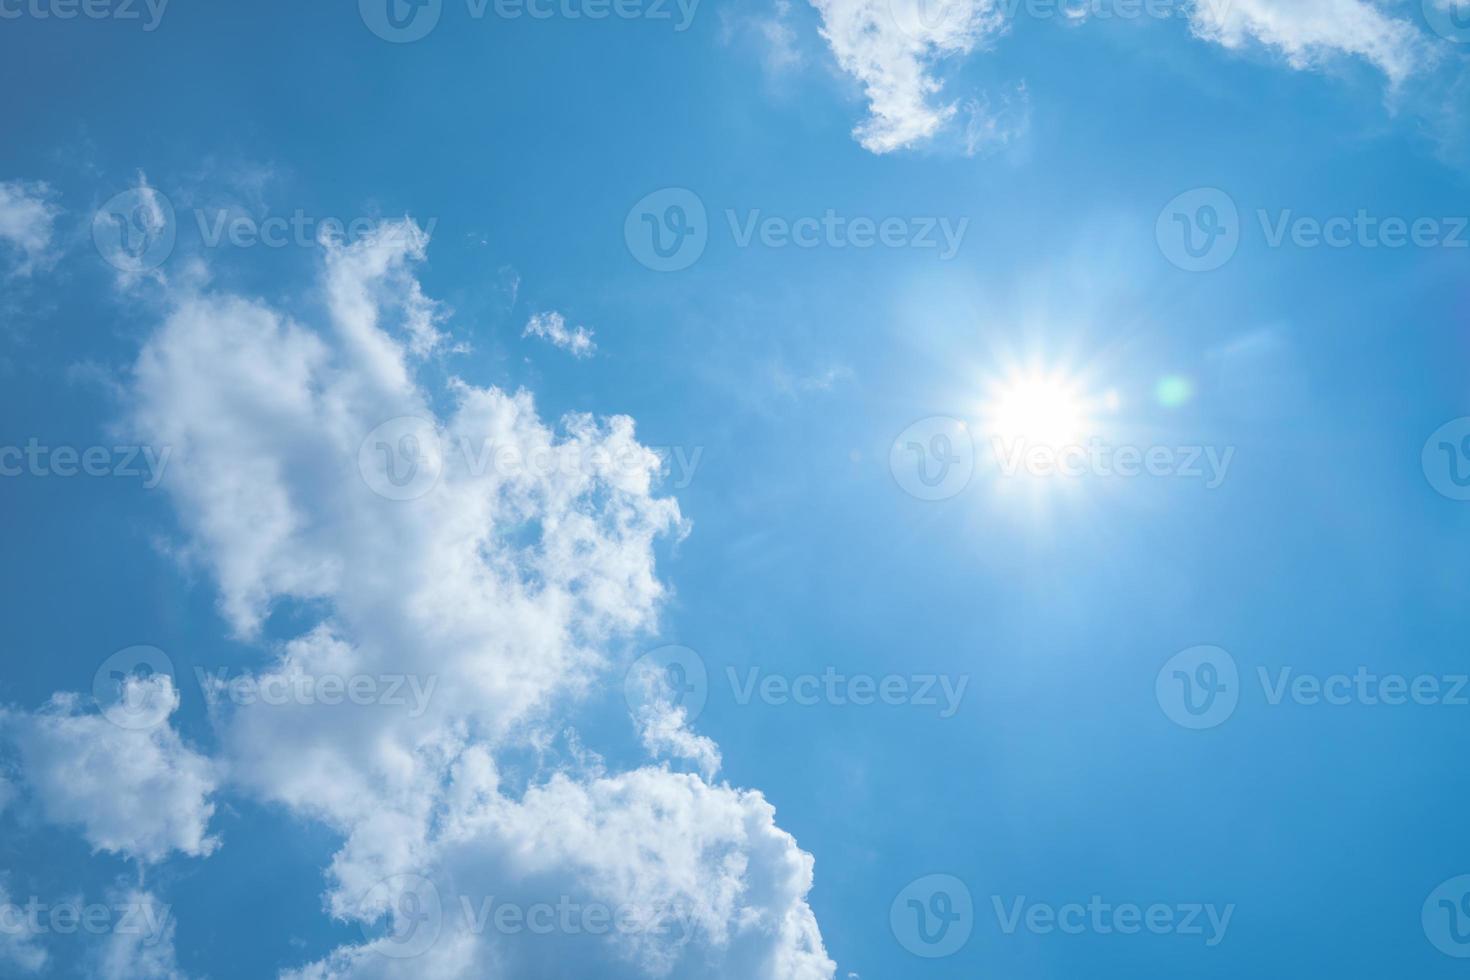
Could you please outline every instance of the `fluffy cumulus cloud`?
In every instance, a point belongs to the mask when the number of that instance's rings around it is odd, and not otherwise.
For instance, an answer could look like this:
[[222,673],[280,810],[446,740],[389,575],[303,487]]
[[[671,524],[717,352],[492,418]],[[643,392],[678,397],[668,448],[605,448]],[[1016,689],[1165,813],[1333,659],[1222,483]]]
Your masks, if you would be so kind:
[[158,862],[176,852],[197,857],[210,853],[218,845],[207,829],[215,808],[209,800],[218,783],[213,763],[187,746],[165,720],[178,705],[178,696],[168,675],[158,675],[146,681],[129,681],[132,703],[162,705],[158,723],[135,728],[121,725],[102,712],[84,709],[77,694],[59,693],[36,713],[0,709],[0,739],[16,754],[22,782],[48,820],[61,825],[78,827],[92,848],[147,862]]
[[0,181],[0,258],[14,274],[27,275],[35,269],[49,265],[54,258],[52,251],[55,223],[61,212],[48,185],[43,182]]
[[1403,81],[1434,56],[1422,33],[1410,20],[1397,18],[1369,0],[1198,0],[1191,13],[1191,27],[1198,36],[1237,49],[1254,40],[1280,52],[1294,68],[1311,67],[1330,54],[1360,56],[1378,67],[1395,84]]
[[997,0],[811,0],[823,19],[822,33],[841,68],[861,83],[871,115],[854,130],[854,135],[865,148],[878,154],[923,143],[952,122],[958,110],[954,101],[943,102],[936,67],[942,59],[967,54],[1005,29],[1004,8]]
[[[611,774],[589,753],[568,762],[542,751],[594,684],[617,683],[607,650],[654,627],[665,589],[654,572],[654,544],[685,529],[676,503],[658,492],[659,458],[636,441],[632,420],[572,414],[550,424],[539,417],[531,395],[452,379],[433,390],[418,379],[442,343],[442,310],[422,295],[412,271],[428,243],[412,222],[395,222],[355,244],[326,246],[322,278],[324,323],[310,326],[263,302],[176,282],[166,288],[168,312],[136,361],[130,415],[138,439],[174,447],[167,486],[180,516],[187,554],[218,581],[221,610],[237,636],[255,640],[272,611],[285,607],[316,619],[246,678],[258,696],[215,699],[224,765],[239,789],[326,823],[345,841],[328,868],[327,911],[361,927],[365,938],[299,969],[298,977],[481,977],[538,975],[536,964],[581,964],[589,976],[828,977],[834,973],[806,900],[813,868],[761,796],[658,766]],[[517,896],[522,903],[617,909],[641,928],[516,930],[488,925],[479,908]]]
[[434,874],[381,877],[366,893],[374,903],[342,912],[381,921],[380,934],[367,943],[343,948],[291,976],[300,978],[458,976],[542,976],[772,978],[811,980],[833,976],[813,915],[803,899],[812,881],[812,862],[774,822],[772,809],[759,794],[710,785],[697,776],[650,768],[581,780],[559,775],[513,801],[501,792],[489,756],[472,752],[456,770],[450,797],[456,804],[435,845]]

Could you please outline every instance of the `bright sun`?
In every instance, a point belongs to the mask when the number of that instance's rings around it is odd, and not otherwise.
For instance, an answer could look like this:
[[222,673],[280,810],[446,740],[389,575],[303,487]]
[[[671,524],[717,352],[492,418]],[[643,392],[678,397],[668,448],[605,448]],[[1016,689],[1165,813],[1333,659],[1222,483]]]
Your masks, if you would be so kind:
[[1077,382],[1059,373],[1017,372],[992,387],[990,398],[984,408],[984,422],[988,435],[1008,445],[1049,446],[1054,448],[1079,444],[1085,440],[1092,426],[1089,401]]

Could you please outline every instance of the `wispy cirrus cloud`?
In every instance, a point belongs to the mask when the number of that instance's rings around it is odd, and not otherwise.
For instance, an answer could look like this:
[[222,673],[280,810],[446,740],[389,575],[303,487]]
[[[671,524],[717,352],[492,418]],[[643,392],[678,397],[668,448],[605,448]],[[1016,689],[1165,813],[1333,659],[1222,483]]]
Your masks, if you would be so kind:
[[[0,930],[0,966],[18,971],[23,974],[34,974],[39,972],[47,965],[49,957],[28,919],[21,917],[8,928]],[[4,885],[0,880],[0,907],[9,906],[14,902]]]
[[720,8],[721,43],[729,44],[738,38],[753,49],[759,59],[768,87],[781,92],[778,86],[792,74],[803,67],[807,59],[802,46],[802,37],[791,0],[772,0],[770,6],[736,11],[732,8]]
[[535,337],[546,340],[554,346],[567,351],[577,358],[589,357],[597,351],[592,332],[583,326],[568,327],[564,315],[554,312],[537,312],[531,316],[523,331],[523,337]]
[[0,181],[0,258],[9,257],[10,274],[24,276],[53,264],[56,258],[53,249],[56,222],[62,211],[49,184],[41,181],[13,181]]
[[137,887],[119,889],[109,897],[112,907],[126,909],[130,920],[126,928],[116,928],[110,931],[96,955],[92,973],[101,980],[187,980],[187,975],[179,969],[175,943],[176,924],[171,909],[154,894]]
[[[861,83],[870,115],[854,129],[854,137],[867,149],[880,154],[922,146],[953,127],[963,151],[972,155],[1009,142],[1026,130],[1025,85],[1018,89],[1016,102],[994,110],[980,97],[946,98],[940,71],[946,61],[962,59],[1006,32],[1011,19],[1030,9],[1024,0],[810,0],[822,17],[821,33],[843,71]],[[1236,51],[1256,43],[1280,55],[1295,69],[1317,68],[1335,57],[1358,57],[1380,70],[1394,88],[1440,62],[1445,44],[1393,8],[1367,0],[1196,0],[1184,9],[1191,32],[1202,39]],[[1059,11],[1049,4],[1047,18],[1078,24],[1091,20],[1096,5],[1081,4]],[[1470,0],[1430,0],[1437,10],[1465,9]]]

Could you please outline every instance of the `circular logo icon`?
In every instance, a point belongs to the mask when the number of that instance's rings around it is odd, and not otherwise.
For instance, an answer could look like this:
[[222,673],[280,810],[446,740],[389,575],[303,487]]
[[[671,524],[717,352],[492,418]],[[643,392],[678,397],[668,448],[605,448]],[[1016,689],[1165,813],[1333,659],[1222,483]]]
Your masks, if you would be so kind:
[[890,908],[890,924],[893,935],[904,948],[915,955],[926,958],[946,957],[958,952],[968,941],[974,926],[974,914],[972,898],[968,888],[959,878],[945,874],[933,874],[916,879],[897,894]]
[[358,456],[358,467],[363,479],[373,492],[389,500],[404,501],[418,498],[428,493],[437,484],[443,469],[442,449],[437,431],[431,422],[417,416],[401,416],[383,423],[370,432],[360,445]]
[[1446,39],[1459,43],[1470,43],[1470,0],[1423,0],[1423,7],[1426,20],[1431,29]]
[[1182,727],[1195,730],[1214,728],[1229,719],[1236,709],[1241,694],[1237,666],[1230,653],[1217,646],[1202,645],[1189,648],[1173,656],[1158,673],[1156,680],[1156,697],[1161,708],[1170,719]]
[[628,250],[637,261],[649,269],[660,272],[678,271],[693,265],[702,255],[708,242],[709,230],[705,207],[698,195],[686,188],[665,188],[645,196],[630,210],[625,221],[625,240]]
[[1241,227],[1238,210],[1232,197],[1217,188],[1200,188],[1180,194],[1168,203],[1158,217],[1156,225],[1156,236],[1159,249],[1166,259],[1180,269],[1191,272],[1206,272],[1220,268],[1233,258],[1240,243]]
[[442,0],[358,0],[361,18],[370,31],[382,39],[394,43],[410,43],[424,38],[436,27],[442,13]]
[[177,229],[174,208],[166,196],[149,187],[140,187],[115,194],[95,212],[92,224],[92,235],[94,244],[102,258],[117,269],[130,273],[141,273],[155,269],[166,261],[176,245]]
[[173,662],[162,650],[152,646],[138,645],[119,650],[106,659],[94,674],[93,696],[103,716],[120,728],[135,731],[149,730],[165,722],[179,704]]
[[1425,935],[1436,949],[1448,956],[1459,958],[1470,958],[1470,875],[1461,875],[1443,882],[1430,893],[1422,906],[1421,921]]
[[1422,467],[1428,482],[1435,491],[1450,499],[1461,501],[1470,500],[1470,417],[1462,417],[1447,423],[1435,431],[1425,443],[1421,456]]
[[651,651],[634,662],[625,676],[625,698],[635,718],[666,704],[684,710],[686,723],[692,722],[702,711],[708,699],[708,674],[702,658],[692,649],[677,645],[668,645]]
[[[440,934],[443,922],[442,902],[438,890],[431,880],[415,874],[398,874],[386,878],[376,884],[363,898],[359,906],[359,917],[363,923],[363,934],[372,944],[373,949],[384,956],[396,959],[405,959],[419,956],[433,946]],[[386,917],[386,932],[377,924]]]
[[967,487],[972,477],[975,463],[975,447],[968,428],[963,422],[950,417],[934,416],[916,422],[903,431],[893,442],[890,452],[890,468],[896,482],[904,491],[921,500],[938,501],[954,497]]

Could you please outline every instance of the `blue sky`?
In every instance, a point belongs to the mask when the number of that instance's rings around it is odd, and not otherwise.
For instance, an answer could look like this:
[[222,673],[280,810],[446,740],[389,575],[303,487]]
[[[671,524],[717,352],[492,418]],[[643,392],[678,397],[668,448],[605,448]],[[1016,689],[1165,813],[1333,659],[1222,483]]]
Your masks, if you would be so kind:
[[1470,951],[1470,870],[1459,747],[1469,700],[1462,541],[1469,530],[1470,11],[1461,0],[1225,0],[1176,3],[851,0],[654,3],[204,5],[0,0],[0,79],[8,89],[0,154],[0,576],[0,975],[78,977],[1141,977],[1458,976]]

